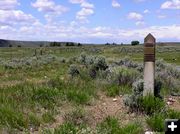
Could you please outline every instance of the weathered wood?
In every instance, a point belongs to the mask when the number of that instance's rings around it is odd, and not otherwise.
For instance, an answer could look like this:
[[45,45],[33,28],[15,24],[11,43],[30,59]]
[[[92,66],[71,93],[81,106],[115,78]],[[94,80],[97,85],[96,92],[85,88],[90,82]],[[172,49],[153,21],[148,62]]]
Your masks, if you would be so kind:
[[150,34],[148,34],[144,40],[144,89],[143,94],[144,96],[149,95],[149,94],[154,95],[154,91],[155,71],[155,47],[156,39]]

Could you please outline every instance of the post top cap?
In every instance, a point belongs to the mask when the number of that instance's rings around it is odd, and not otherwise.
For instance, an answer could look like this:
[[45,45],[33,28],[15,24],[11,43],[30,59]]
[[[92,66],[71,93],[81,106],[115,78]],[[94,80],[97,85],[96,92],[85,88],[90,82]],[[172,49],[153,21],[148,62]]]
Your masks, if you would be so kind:
[[155,43],[155,39],[156,40],[154,36],[150,33],[145,37],[144,42],[153,43]]

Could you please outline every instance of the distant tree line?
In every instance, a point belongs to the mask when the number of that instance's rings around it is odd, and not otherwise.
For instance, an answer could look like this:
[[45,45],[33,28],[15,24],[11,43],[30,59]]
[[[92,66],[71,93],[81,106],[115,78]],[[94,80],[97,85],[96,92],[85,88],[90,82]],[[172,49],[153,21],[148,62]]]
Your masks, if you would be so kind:
[[[112,46],[121,45],[129,45],[127,44],[122,44],[124,43],[119,44],[115,43],[106,43],[105,45],[109,46],[107,45],[111,46],[110,45]],[[136,41],[132,41],[131,44],[133,46],[139,45],[140,43],[141,42],[134,40]]]
[[114,43],[106,43],[105,45],[109,46],[107,45],[111,46],[110,45],[116,46],[117,44],[113,42]]
[[59,47],[61,46],[61,43],[59,42],[51,42],[50,45],[50,47],[56,47],[54,46]]
[[50,45],[50,47],[59,47],[63,45],[68,46],[82,46],[82,44],[80,43],[68,42],[64,43],[58,42],[51,42]]

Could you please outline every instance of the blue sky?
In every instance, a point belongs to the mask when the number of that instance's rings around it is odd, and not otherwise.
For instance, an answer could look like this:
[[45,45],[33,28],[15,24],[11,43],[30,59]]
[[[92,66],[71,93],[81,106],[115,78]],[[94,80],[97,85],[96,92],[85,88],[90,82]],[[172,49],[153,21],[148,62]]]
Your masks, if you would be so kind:
[[180,41],[180,0],[0,0],[0,38],[6,39],[21,40],[36,40],[59,41],[72,41],[88,43],[107,43],[105,42],[128,43],[134,40],[138,40],[142,42],[144,37],[149,33],[152,33],[157,39],[157,41]]

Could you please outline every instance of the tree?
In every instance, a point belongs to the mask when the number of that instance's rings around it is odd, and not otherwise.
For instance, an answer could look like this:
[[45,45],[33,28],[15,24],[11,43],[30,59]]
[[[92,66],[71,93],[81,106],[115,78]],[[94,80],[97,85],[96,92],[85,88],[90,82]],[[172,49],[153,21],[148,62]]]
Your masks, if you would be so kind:
[[80,43],[78,43],[77,46],[82,46],[82,44]]
[[76,45],[72,42],[68,42],[67,41],[66,46],[74,46]]
[[51,42],[50,45],[51,47],[60,46],[61,46],[61,43],[59,42]]
[[131,44],[132,46],[139,45],[141,43],[138,41],[132,41]]

